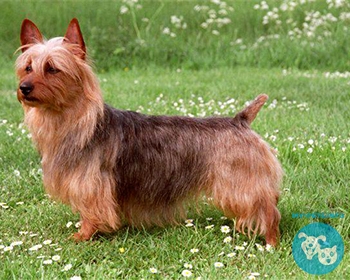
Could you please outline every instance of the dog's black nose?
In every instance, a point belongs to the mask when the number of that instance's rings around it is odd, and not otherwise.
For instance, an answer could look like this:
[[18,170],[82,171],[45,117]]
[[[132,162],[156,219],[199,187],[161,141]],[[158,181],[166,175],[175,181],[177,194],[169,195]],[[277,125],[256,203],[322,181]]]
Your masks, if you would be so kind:
[[32,92],[34,88],[33,84],[29,83],[23,83],[20,85],[20,89],[23,95],[27,96],[28,95]]

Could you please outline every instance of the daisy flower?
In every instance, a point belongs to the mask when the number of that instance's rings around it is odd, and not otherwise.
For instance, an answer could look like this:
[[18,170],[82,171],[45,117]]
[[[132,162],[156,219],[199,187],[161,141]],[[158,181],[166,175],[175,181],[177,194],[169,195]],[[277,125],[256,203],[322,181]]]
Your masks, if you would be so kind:
[[232,241],[232,237],[231,236],[227,236],[224,240],[223,242],[226,243],[230,243]]
[[198,253],[199,251],[199,249],[195,248],[193,248],[189,251],[192,253]]
[[155,268],[153,267],[148,270],[153,274],[159,273],[157,272],[159,271]]
[[187,263],[186,264],[185,262],[184,267],[188,269],[192,269],[193,267],[191,264]]
[[13,246],[6,246],[8,247],[4,247],[3,250],[4,252],[11,251],[13,250]]
[[272,252],[273,252],[273,248],[274,249],[270,244],[267,244],[265,248],[267,250],[265,251]]
[[258,250],[262,252],[264,251],[264,247],[263,246],[259,244],[255,244]]
[[16,242],[12,242],[10,246],[14,247],[15,246],[19,246],[23,244],[23,242],[21,241],[14,241]]
[[52,257],[52,260],[55,261],[59,261],[60,260],[60,256],[58,255],[56,255]]
[[221,232],[225,233],[229,233],[231,230],[229,226],[221,226]]
[[248,279],[252,280],[256,279],[256,277],[260,276],[260,273],[254,272],[252,272],[248,277]]
[[67,271],[71,269],[72,268],[72,264],[67,264],[67,266],[66,264],[62,270],[63,271]]
[[215,268],[220,268],[224,267],[224,264],[220,262],[215,262],[214,265]]
[[40,249],[41,247],[42,249],[42,245],[41,244],[37,244],[39,245],[36,245],[28,249],[30,251],[36,251]]
[[76,228],[80,228],[81,226],[81,222],[80,221],[76,223],[75,226]]
[[183,270],[181,274],[183,275],[181,276],[187,277],[191,277],[192,276],[192,272],[189,270]]

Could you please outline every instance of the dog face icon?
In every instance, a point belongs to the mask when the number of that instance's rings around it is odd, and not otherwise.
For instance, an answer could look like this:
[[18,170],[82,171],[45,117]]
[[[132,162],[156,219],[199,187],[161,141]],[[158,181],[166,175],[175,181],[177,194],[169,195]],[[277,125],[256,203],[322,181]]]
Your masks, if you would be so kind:
[[318,258],[320,263],[324,265],[330,265],[334,263],[337,259],[337,250],[336,252],[337,246],[333,246],[332,248],[328,248],[320,249],[319,251]]
[[316,255],[319,252],[320,248],[320,244],[318,242],[319,240],[326,241],[326,237],[322,235],[318,236],[319,237],[309,236],[304,233],[304,232],[300,232],[302,233],[299,233],[298,238],[306,238],[305,241],[302,242],[301,246],[308,260],[311,260],[315,254]]
[[308,273],[316,275],[324,275],[334,270],[339,264],[341,262],[344,255],[344,243],[340,234],[330,225],[322,223],[310,223],[297,232],[297,233],[294,237],[292,248],[293,257],[297,265],[303,270]]

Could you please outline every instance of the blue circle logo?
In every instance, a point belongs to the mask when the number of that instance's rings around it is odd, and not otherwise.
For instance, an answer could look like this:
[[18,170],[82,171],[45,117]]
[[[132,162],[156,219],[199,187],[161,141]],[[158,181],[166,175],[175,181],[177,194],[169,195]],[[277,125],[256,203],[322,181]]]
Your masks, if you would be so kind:
[[344,244],[342,238],[336,230],[332,226],[322,223],[312,223],[300,229],[294,238],[292,246],[292,251],[294,259],[298,266],[307,273],[319,275],[328,273],[334,270],[342,260],[344,252]]

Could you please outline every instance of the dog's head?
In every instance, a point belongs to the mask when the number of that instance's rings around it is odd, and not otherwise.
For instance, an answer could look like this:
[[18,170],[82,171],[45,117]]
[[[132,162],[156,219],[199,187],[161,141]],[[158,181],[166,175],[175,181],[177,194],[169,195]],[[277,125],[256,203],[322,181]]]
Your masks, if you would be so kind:
[[19,84],[17,92],[18,99],[24,106],[35,107],[46,107],[51,109],[60,110],[72,104],[74,100],[86,91],[85,89],[94,77],[90,66],[86,61],[86,50],[85,45],[77,19],[73,19],[70,23],[64,37],[59,37],[48,40],[44,40],[43,36],[37,27],[32,21],[25,19],[22,24],[20,36],[21,46],[19,50],[23,51],[16,61],[16,72],[19,79]]
[[302,249],[304,252],[307,258],[307,259],[311,260],[315,254],[316,255],[319,251],[320,247],[320,244],[317,242],[320,240],[325,241],[326,239],[326,237],[322,235],[317,237],[311,236],[306,235],[304,232],[300,232],[302,233],[299,233],[298,238],[306,238],[301,244]]

